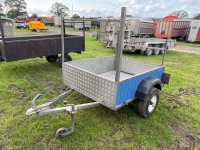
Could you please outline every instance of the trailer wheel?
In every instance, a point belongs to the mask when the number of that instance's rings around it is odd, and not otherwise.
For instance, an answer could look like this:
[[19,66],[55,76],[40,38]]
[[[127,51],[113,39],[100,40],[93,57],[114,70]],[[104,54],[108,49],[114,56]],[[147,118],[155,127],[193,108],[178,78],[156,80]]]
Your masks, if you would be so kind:
[[[164,55],[164,51],[162,49],[160,52],[161,55]],[[161,48],[165,47],[165,45],[161,45]],[[167,48],[168,50],[168,47]]]
[[[145,53],[146,56],[148,56],[152,55],[153,51],[153,49],[146,48]],[[150,47],[152,47],[152,45],[147,45]]]
[[58,55],[48,55],[50,56],[46,56],[46,60],[49,62],[53,62],[57,61],[58,57]]
[[[160,50],[153,49],[153,53],[154,55],[158,55],[160,52]],[[160,48],[160,45],[155,45],[154,47]]]
[[68,132],[71,131],[71,128],[63,128],[65,127],[58,129],[56,133],[56,137],[59,139],[63,137],[63,134]]
[[159,99],[159,93],[158,89],[157,89],[153,87],[150,90],[148,97],[146,101],[140,100],[139,106],[138,109],[139,113],[142,117],[146,118],[153,114],[155,111],[157,107]]
[[[65,54],[64,62],[72,61],[72,57],[70,55],[66,54]],[[62,66],[62,54],[59,58],[59,64],[61,68]]]
[[40,32],[40,29],[38,28],[34,31],[39,32]]

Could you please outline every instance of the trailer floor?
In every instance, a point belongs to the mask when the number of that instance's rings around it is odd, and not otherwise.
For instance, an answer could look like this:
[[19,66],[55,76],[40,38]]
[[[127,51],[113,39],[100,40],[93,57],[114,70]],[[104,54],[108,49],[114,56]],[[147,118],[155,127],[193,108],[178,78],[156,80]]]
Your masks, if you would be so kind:
[[[114,81],[115,81],[115,77],[116,71],[114,70],[115,71],[111,71],[99,74],[98,75],[109,80]],[[120,81],[122,81],[130,78],[134,76],[132,75],[127,73],[121,72],[120,73]]]

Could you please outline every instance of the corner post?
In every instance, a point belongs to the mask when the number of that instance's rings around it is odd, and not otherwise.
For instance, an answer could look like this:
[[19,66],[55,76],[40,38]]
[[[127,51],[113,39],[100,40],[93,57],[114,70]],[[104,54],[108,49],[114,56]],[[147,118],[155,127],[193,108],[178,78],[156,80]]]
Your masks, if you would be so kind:
[[166,53],[168,41],[168,39],[166,39],[165,49],[164,52],[162,62],[162,67],[164,65]]
[[64,26],[63,17],[63,13],[61,10],[61,40],[62,54],[62,64],[64,61],[64,54],[65,56],[64,51]]
[[116,66],[115,64],[116,71],[115,82],[119,82],[120,80],[120,73],[121,67],[122,55],[123,47],[124,31],[125,26],[126,10],[127,8],[126,7],[122,7],[121,11],[121,15],[120,26],[119,38],[117,42],[117,49],[115,58],[116,62]]

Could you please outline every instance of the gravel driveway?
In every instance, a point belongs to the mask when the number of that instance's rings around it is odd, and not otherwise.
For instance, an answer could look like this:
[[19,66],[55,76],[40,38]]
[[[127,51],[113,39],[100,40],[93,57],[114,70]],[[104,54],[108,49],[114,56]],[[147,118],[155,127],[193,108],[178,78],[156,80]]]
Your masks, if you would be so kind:
[[186,46],[182,46],[178,45],[176,47],[169,49],[172,50],[183,52],[189,53],[200,54],[200,48],[190,47]]

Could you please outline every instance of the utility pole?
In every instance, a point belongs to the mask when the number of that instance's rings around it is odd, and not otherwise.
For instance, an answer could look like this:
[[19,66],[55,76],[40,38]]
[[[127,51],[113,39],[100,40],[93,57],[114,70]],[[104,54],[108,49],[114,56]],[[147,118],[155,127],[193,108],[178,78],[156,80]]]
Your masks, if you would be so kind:
[[73,2],[72,4],[72,18],[73,16]]

